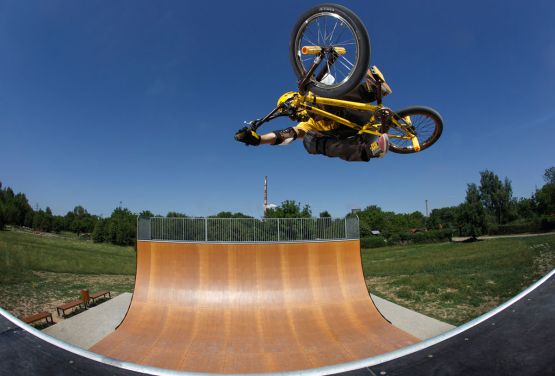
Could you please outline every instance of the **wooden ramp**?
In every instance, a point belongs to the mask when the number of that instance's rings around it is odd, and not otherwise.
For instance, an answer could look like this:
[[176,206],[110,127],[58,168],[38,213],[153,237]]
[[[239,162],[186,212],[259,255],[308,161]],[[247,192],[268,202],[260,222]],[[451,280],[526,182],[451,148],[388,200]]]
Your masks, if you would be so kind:
[[417,342],[416,338],[392,326],[379,313],[368,295],[362,272],[359,240],[322,242],[234,244],[158,242],[138,241],[136,286],[130,308],[121,326],[113,333],[92,347],[92,351],[120,360],[169,369],[218,373],[259,373],[298,370],[325,366],[374,356]]

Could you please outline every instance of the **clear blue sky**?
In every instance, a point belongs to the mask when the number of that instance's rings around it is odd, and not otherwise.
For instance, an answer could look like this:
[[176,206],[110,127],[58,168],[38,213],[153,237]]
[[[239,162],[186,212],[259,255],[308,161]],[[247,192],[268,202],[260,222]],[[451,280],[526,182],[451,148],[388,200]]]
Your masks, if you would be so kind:
[[[385,102],[395,109],[416,103],[433,107],[442,113],[446,127],[441,140],[429,150],[415,155],[392,155],[366,163],[353,163],[307,154],[301,143],[280,147],[248,148],[233,141],[233,134],[244,122],[269,112],[282,92],[296,89],[296,81],[287,56],[290,31],[297,17],[317,1],[186,2],[182,1],[0,1],[0,181],[27,195],[32,205],[49,206],[59,215],[80,204],[95,214],[108,215],[120,203],[136,212],[146,209],[165,215],[170,209],[201,216],[226,210],[261,216],[264,174],[269,176],[271,203],[290,199],[310,204],[315,215],[324,209],[339,217],[353,208],[374,204],[398,212],[424,211],[426,198],[431,209],[463,202],[467,183],[478,181],[480,170],[489,169],[512,181],[515,196],[529,196],[542,182],[543,170],[555,164],[555,21],[555,1],[342,1],[366,23],[373,47],[371,63],[380,66],[395,92]],[[288,119],[279,119],[265,130],[292,126]]]

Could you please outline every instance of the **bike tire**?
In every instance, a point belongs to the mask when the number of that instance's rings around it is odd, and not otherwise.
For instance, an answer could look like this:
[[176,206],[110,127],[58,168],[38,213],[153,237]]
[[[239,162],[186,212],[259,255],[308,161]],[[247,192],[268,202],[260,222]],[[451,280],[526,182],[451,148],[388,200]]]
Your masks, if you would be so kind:
[[[415,128],[417,137],[419,137],[420,147],[420,151],[423,151],[433,145],[441,136],[443,129],[443,120],[440,114],[433,109],[421,106],[412,106],[395,112],[400,117],[411,116],[411,119]],[[401,140],[391,137],[389,139],[389,150],[395,153],[408,154],[418,152],[414,149],[411,141]],[[396,128],[392,128],[388,131],[388,135],[398,135],[404,133]],[[423,136],[423,141],[421,141],[419,136]]]
[[[329,3],[316,6],[308,10],[299,18],[292,31],[289,44],[290,60],[294,71],[299,80],[302,79],[308,70],[303,64],[302,57],[300,51],[303,34],[300,33],[308,29],[310,20],[314,20],[320,17],[329,16],[341,21],[340,28],[345,21],[346,28],[350,30],[353,35],[353,42],[357,47],[352,70],[345,79],[338,84],[330,85],[317,81],[313,75],[307,89],[317,95],[334,98],[338,98],[346,94],[352,90],[361,82],[365,75],[369,66],[371,50],[368,33],[364,25],[357,15],[349,9],[343,6]],[[330,42],[333,42],[333,31],[330,38]],[[337,44],[329,43],[334,46],[341,46],[341,44]],[[351,63],[348,59],[345,65]],[[320,35],[318,35],[318,42],[320,42]]]

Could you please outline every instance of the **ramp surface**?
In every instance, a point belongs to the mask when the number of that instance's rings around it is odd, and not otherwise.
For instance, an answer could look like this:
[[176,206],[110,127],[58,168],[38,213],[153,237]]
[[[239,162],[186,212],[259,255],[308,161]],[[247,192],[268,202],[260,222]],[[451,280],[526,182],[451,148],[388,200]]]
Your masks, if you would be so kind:
[[366,358],[394,350],[415,343],[418,339],[392,326],[378,312],[368,294],[362,272],[359,241],[344,241],[292,243],[238,244],[184,243],[138,241],[136,286],[131,306],[121,326],[113,333],[92,347],[91,351],[120,360],[168,369],[217,373],[257,373],[309,369]]

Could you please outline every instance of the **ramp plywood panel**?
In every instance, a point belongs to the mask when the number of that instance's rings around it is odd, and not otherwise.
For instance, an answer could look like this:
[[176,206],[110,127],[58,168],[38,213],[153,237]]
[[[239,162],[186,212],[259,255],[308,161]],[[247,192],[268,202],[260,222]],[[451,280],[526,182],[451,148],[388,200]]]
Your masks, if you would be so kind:
[[257,373],[307,369],[365,358],[387,352],[417,342],[416,338],[394,327],[381,317],[368,294],[362,272],[359,241],[247,244],[231,244],[138,242],[136,287],[129,311],[121,326],[113,333],[92,347],[92,351],[117,359],[169,369],[218,373]]

